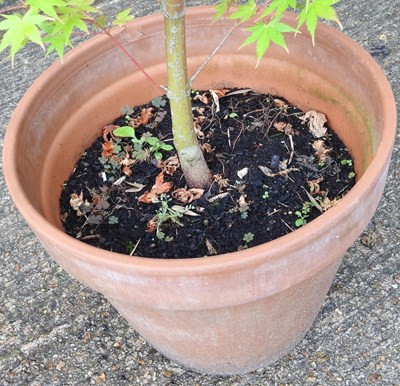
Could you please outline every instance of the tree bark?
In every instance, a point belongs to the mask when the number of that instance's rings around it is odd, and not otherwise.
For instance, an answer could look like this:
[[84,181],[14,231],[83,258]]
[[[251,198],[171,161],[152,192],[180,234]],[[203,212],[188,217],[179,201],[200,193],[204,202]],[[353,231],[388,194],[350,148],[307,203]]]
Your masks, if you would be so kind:
[[174,141],[174,143],[188,187],[207,188],[211,185],[212,179],[211,173],[205,161],[203,153],[200,147],[194,130],[194,126],[190,93],[191,91],[187,73],[186,49],[185,34],[185,13],[186,7],[185,0],[161,0],[161,5],[165,26],[166,53],[168,81],[168,90],[167,95],[170,102]]

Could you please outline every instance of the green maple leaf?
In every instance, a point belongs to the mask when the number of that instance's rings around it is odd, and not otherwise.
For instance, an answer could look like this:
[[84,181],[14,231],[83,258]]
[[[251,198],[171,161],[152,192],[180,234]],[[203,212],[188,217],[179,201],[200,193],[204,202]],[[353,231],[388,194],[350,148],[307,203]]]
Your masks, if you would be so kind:
[[257,66],[265,53],[269,47],[271,42],[272,42],[283,48],[288,51],[283,34],[284,33],[292,32],[296,32],[296,30],[290,26],[284,23],[280,22],[278,16],[268,23],[258,22],[254,27],[250,27],[245,30],[251,32],[251,34],[242,45],[243,46],[256,42]]
[[127,9],[117,14],[115,19],[112,24],[116,26],[122,26],[126,24],[128,22],[133,20],[135,16],[131,15],[131,10],[129,9]]
[[43,47],[43,43],[38,25],[48,20],[49,18],[45,16],[36,14],[30,10],[22,16],[18,14],[6,15],[1,16],[5,19],[0,22],[0,30],[6,31],[0,43],[0,53],[9,47],[10,49],[10,55],[13,62],[16,53],[25,46],[28,41],[31,41]]
[[67,2],[64,0],[26,0],[25,4],[31,7],[32,10],[36,11],[36,13],[42,12],[44,14],[56,19],[58,18],[57,12],[55,8],[56,7],[66,6]]
[[273,0],[267,8],[262,14],[259,19],[261,19],[265,17],[274,12],[278,16],[282,15],[288,8],[291,8],[295,10],[297,7],[297,1],[295,0]]
[[240,19],[240,23],[244,23],[252,17],[253,17],[256,11],[256,7],[255,0],[249,0],[247,4],[239,5],[237,9],[229,18],[235,20]]
[[320,18],[334,21],[342,27],[335,10],[332,6],[340,1],[338,0],[312,0],[314,1],[307,0],[305,7],[302,10],[299,15],[299,19],[297,29],[298,29],[305,23],[310,34],[312,38],[313,44],[315,43],[315,33],[319,17]]
[[218,4],[214,7],[214,8],[216,12],[214,16],[214,20],[218,20],[219,19],[224,15],[229,12],[229,10],[233,3],[236,3],[236,0],[223,0]]

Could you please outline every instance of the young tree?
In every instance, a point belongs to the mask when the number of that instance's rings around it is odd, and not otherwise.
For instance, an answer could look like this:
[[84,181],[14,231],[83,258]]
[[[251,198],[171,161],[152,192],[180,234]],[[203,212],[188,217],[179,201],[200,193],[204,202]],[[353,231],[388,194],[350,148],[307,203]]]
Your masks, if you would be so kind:
[[[174,142],[188,186],[202,188],[208,187],[212,181],[212,175],[206,163],[194,130],[190,93],[192,80],[187,73],[185,36],[185,22],[186,0],[160,0],[161,11],[164,17],[166,53],[166,66],[168,77],[168,86],[164,87],[157,84],[140,65],[140,58],[135,58],[109,33],[108,25],[123,25],[133,18],[128,10],[121,11],[112,22],[108,21],[93,4],[95,0],[25,0],[0,8],[0,31],[4,31],[0,43],[0,53],[8,48],[10,57],[13,62],[16,53],[30,41],[40,45],[49,53],[55,51],[62,58],[65,48],[72,46],[71,36],[76,29],[88,33],[92,27],[105,32],[154,85],[165,90],[170,101]],[[254,0],[249,0],[241,5],[238,0],[221,0],[216,6],[216,19],[226,15],[240,24],[253,19],[253,26],[246,28],[250,35],[242,45],[255,43],[257,60],[261,60],[271,42],[287,50],[284,37],[284,33],[298,33],[299,28],[305,23],[314,41],[318,18],[333,20],[340,24],[333,6],[340,0],[270,0],[258,6]],[[299,11],[298,24],[295,28],[281,22],[282,15],[289,9]],[[221,37],[221,43],[210,55],[206,62],[214,55],[226,38]],[[0,0],[0,5],[5,1]],[[231,6],[235,6],[231,12]]]

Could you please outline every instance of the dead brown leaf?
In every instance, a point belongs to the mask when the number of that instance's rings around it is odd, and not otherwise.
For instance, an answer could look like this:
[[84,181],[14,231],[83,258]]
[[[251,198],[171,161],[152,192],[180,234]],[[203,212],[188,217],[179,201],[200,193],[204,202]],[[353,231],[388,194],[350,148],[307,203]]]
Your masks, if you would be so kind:
[[319,185],[324,179],[325,178],[321,177],[320,178],[308,181],[307,182],[311,194],[320,194],[321,190]]
[[113,132],[116,128],[120,127],[112,124],[109,125],[107,125],[102,128],[103,136],[104,141],[107,142],[109,141],[109,139],[108,135],[110,135],[113,140],[114,138]]
[[209,255],[216,255],[217,253],[216,249],[214,247],[208,239],[206,237],[205,241],[206,245]]
[[201,127],[204,122],[206,118],[205,116],[201,115],[197,116],[199,117],[194,118],[194,124],[196,129],[201,129]]
[[340,200],[341,199],[335,198],[331,200],[326,196],[321,200],[319,200],[319,203],[321,207],[324,212],[326,211],[337,204]]
[[282,176],[286,176],[291,172],[295,171],[299,171],[299,169],[295,168],[288,168],[284,170],[282,170],[276,173],[273,173],[272,170],[267,167],[263,166],[259,166],[259,168],[265,175],[269,177]]
[[299,118],[304,122],[308,121],[308,125],[311,133],[312,133],[315,138],[320,138],[326,135],[327,129],[324,125],[327,121],[325,114],[317,112],[317,111],[312,110],[307,112],[306,112],[303,117]]
[[102,144],[102,151],[101,155],[103,158],[107,158],[113,155],[114,147],[114,145],[112,141],[106,141],[106,142]]
[[149,204],[153,203],[154,200],[158,198],[159,195],[164,194],[170,191],[172,187],[172,183],[170,182],[164,182],[164,175],[161,171],[156,178],[155,183],[152,187],[150,191],[151,192],[146,192],[138,198],[138,202],[143,202]]
[[324,162],[326,161],[327,156],[332,149],[326,148],[325,143],[323,140],[317,140],[312,143],[312,147],[315,151],[315,153],[314,154],[319,161]]
[[163,173],[173,176],[176,171],[179,168],[180,164],[179,159],[177,155],[174,155],[163,161],[164,160],[159,160],[157,164],[157,167],[161,169]]
[[281,110],[286,110],[288,106],[285,102],[279,99],[274,99],[274,103],[276,107],[277,107]]
[[147,108],[145,108],[141,110],[140,118],[140,122],[143,126],[144,125],[148,124],[149,120],[153,117],[153,108],[151,107]]
[[150,219],[147,223],[147,227],[146,232],[147,232],[151,233],[156,231],[157,227],[157,223],[154,219],[153,217],[152,219]]
[[213,90],[219,98],[220,98],[226,95],[230,90],[228,89],[215,89],[217,90]]
[[192,99],[195,100],[199,100],[203,103],[205,104],[209,104],[209,99],[203,94],[199,94],[197,95]]
[[205,152],[208,153],[212,153],[215,149],[214,147],[213,149],[209,143],[204,143],[201,145],[201,149]]
[[122,172],[127,176],[131,176],[132,175],[132,171],[129,166],[125,166],[122,168]]
[[275,122],[273,125],[274,128],[281,132],[285,132],[285,129],[287,125],[287,123],[283,122]]
[[204,191],[204,189],[191,188],[189,189],[180,188],[172,192],[172,197],[181,202],[185,204],[191,203],[192,202],[198,199],[203,195]]
[[229,187],[229,180],[224,178],[223,177],[221,174],[217,174],[213,176],[213,181],[217,183],[219,187],[219,191],[223,191],[225,189]]

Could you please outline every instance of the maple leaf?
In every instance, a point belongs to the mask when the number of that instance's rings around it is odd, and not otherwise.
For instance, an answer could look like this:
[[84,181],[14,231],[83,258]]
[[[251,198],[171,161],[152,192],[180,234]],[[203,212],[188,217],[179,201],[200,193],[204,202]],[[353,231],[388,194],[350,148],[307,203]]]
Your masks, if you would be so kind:
[[152,117],[153,115],[152,110],[153,112],[153,108],[151,107],[149,107],[149,108],[141,110],[140,118],[140,122],[142,125],[146,125]]
[[257,66],[265,53],[269,47],[270,43],[272,42],[283,48],[288,51],[284,38],[283,33],[296,32],[294,28],[286,24],[279,21],[279,17],[275,17],[267,23],[261,22],[252,27],[246,28],[251,34],[245,41],[242,45],[242,47],[250,44],[256,42],[256,46]]
[[275,122],[273,125],[274,128],[281,132],[285,132],[285,129],[287,125],[287,123],[283,122]]
[[248,4],[242,4],[237,7],[236,11],[232,13],[229,17],[231,19],[236,20],[240,20],[240,23],[243,23],[250,19],[256,12],[256,5],[255,0],[248,0]]
[[305,23],[310,34],[311,35],[313,44],[315,44],[315,34],[318,18],[321,18],[334,21],[342,28],[342,26],[339,20],[336,12],[333,7],[334,4],[338,3],[339,0],[314,0],[311,2],[307,1],[306,5],[302,10],[299,15],[298,19],[298,23],[297,30]]
[[138,198],[138,202],[143,202],[149,204],[153,203],[157,199],[159,195],[164,194],[168,192],[172,189],[172,183],[170,182],[164,182],[164,175],[163,173],[159,173],[156,178],[155,183],[152,187],[151,190],[146,192]]
[[294,9],[296,9],[297,1],[295,0],[273,0],[262,14],[259,19],[265,18],[267,16],[273,12],[277,15],[281,15],[290,7]]
[[126,10],[119,12],[114,20],[112,24],[115,26],[123,26],[128,22],[133,20],[135,16],[131,15],[131,11],[130,9],[126,9]]
[[4,51],[8,46],[10,49],[10,56],[12,60],[12,63],[17,52],[25,46],[28,41],[31,41],[43,47],[44,45],[38,25],[50,19],[46,16],[36,14],[31,10],[30,10],[22,16],[18,14],[6,15],[1,16],[5,19],[0,22],[0,30],[6,31],[1,39],[0,48],[0,52]]
[[166,161],[159,160],[157,164],[157,167],[161,169],[163,173],[170,175],[173,175],[176,171],[177,169],[180,165],[179,159],[177,155],[174,155],[165,160]]
[[101,155],[103,158],[107,158],[113,155],[114,147],[114,145],[112,141],[106,141],[106,142],[102,144],[102,151]]
[[314,153],[316,157],[319,161],[324,162],[326,161],[327,156],[332,149],[326,148],[325,144],[323,140],[317,140],[312,143],[312,147],[315,151],[315,153]]
[[199,94],[197,95],[192,99],[196,101],[196,100],[200,100],[201,102],[205,104],[209,104],[209,99],[206,95],[202,94]]
[[187,204],[192,202],[198,199],[203,195],[204,191],[204,189],[191,188],[189,189],[180,188],[172,192],[172,197],[181,202]]
[[328,128],[324,127],[324,126],[327,121],[325,114],[317,112],[317,111],[312,110],[305,113],[304,116],[300,117],[304,124],[304,122],[308,121],[308,125],[311,133],[312,133],[315,138],[320,138],[325,136]]
[[58,17],[55,7],[59,7],[63,6],[64,7],[68,5],[66,1],[64,0],[26,0],[25,4],[29,6],[38,13],[38,11],[39,11],[55,19],[59,18]]

